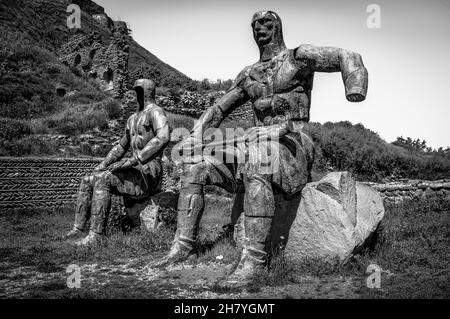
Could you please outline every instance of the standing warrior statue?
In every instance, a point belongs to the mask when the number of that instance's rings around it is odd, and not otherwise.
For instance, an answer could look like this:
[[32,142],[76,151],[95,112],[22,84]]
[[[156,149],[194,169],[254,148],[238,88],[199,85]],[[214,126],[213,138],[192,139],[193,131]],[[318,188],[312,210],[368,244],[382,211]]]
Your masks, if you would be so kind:
[[[159,266],[187,259],[192,254],[196,253],[195,244],[200,220],[204,207],[204,198],[203,189],[205,185],[214,185],[222,187],[229,191],[236,191],[242,184],[245,188],[244,205],[244,225],[245,241],[239,264],[228,278],[229,283],[244,282],[252,277],[256,270],[267,265],[269,236],[275,209],[274,192],[290,195],[298,193],[310,179],[310,173],[314,155],[314,148],[311,139],[301,130],[308,121],[314,72],[341,72],[347,100],[351,102],[359,102],[365,99],[368,82],[368,74],[359,54],[339,48],[302,45],[294,49],[287,49],[284,42],[280,17],[273,11],[262,11],[254,14],[251,24],[254,38],[260,50],[260,58],[258,62],[243,69],[237,77],[233,85],[217,103],[205,111],[196,124],[189,138],[183,141],[183,145],[201,145],[203,141],[203,133],[206,129],[218,127],[224,118],[237,107],[250,100],[252,104],[256,127],[250,131],[259,135],[279,137],[276,146],[279,166],[277,170],[269,174],[256,169],[257,165],[246,162],[242,164],[223,162],[204,156],[202,162],[184,161],[178,207],[178,218],[177,233],[170,251],[164,259],[154,265]],[[253,152],[249,147],[247,154]]]
[[[124,135],[119,142],[109,153],[99,166],[95,168],[93,174],[82,178],[77,200],[75,220],[73,228],[64,238],[69,239],[81,234],[85,226],[86,221],[90,218],[90,230],[88,236],[76,242],[77,245],[91,245],[101,241],[105,232],[105,228],[111,204],[111,194],[120,195],[132,200],[146,197],[160,190],[162,178],[162,166],[161,159],[163,151],[170,138],[168,122],[164,110],[155,103],[155,84],[152,80],[143,79],[135,81],[134,88],[137,96],[138,110],[128,119]],[[131,146],[132,158],[122,159]],[[145,97],[150,98],[146,104]]]

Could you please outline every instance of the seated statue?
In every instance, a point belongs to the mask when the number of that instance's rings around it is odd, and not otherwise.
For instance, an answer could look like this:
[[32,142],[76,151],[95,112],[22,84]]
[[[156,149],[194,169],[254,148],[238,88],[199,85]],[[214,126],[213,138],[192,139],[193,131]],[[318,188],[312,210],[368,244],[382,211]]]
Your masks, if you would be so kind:
[[[110,210],[112,194],[124,196],[127,200],[142,199],[160,191],[162,179],[162,164],[161,159],[164,148],[168,144],[170,137],[168,121],[164,110],[155,103],[155,82],[145,79],[135,81],[134,88],[137,97],[138,109],[128,120],[124,134],[117,145],[113,147],[104,160],[95,168],[93,173],[83,178],[80,185],[76,206],[76,214],[73,229],[63,238],[67,239],[76,237],[82,233],[88,219],[90,222],[90,230],[88,236],[75,242],[78,245],[89,245],[101,242],[104,237],[107,220]],[[131,146],[132,157],[122,159]],[[150,101],[145,102],[146,96]]]
[[[232,86],[221,99],[203,113],[189,137],[183,141],[181,148],[194,150],[205,146],[205,133],[207,129],[219,127],[224,118],[235,109],[248,101],[252,102],[255,127],[246,132],[245,141],[250,141],[249,135],[265,136],[268,143],[249,143],[242,155],[232,145],[222,151],[234,160],[219,161],[216,152],[214,156],[206,156],[202,152],[200,161],[197,156],[183,156],[182,164],[181,187],[178,204],[178,217],[177,232],[169,253],[161,260],[151,265],[157,267],[185,260],[191,255],[196,253],[196,242],[200,221],[204,208],[204,185],[213,185],[221,187],[231,192],[244,191],[244,228],[245,240],[241,255],[240,261],[225,282],[230,284],[247,282],[257,270],[262,269],[268,264],[269,252],[269,237],[275,210],[274,194],[282,194],[288,197],[299,193],[311,179],[310,174],[314,156],[314,148],[312,140],[303,131],[304,124],[309,123],[311,94],[315,72],[341,72],[347,100],[351,102],[359,102],[365,99],[368,80],[368,74],[359,54],[339,48],[302,45],[294,49],[287,49],[284,42],[280,17],[273,11],[262,11],[254,14],[251,24],[254,38],[259,48],[260,56],[259,61],[243,69],[237,77]],[[246,160],[259,152],[258,147],[264,144],[277,152],[270,156],[274,169],[272,171],[264,169],[263,163]],[[244,161],[236,160],[241,155]]]

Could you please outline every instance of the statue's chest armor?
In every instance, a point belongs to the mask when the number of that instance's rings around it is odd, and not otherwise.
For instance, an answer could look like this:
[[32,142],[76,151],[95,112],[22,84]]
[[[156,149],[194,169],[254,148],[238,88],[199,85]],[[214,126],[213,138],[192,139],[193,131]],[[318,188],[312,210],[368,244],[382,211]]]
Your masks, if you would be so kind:
[[281,92],[297,86],[301,83],[299,77],[301,75],[301,71],[294,62],[291,50],[287,50],[266,62],[259,62],[253,65],[249,71],[248,78],[245,84],[245,88],[252,100],[273,95],[275,93]]
[[248,74],[244,87],[253,103],[253,107],[258,124],[269,125],[277,118],[276,121],[295,118],[305,119],[309,120],[309,98],[312,85],[312,73],[307,65],[301,62],[295,61],[292,50],[285,50],[271,60],[266,62],[259,62],[253,65]]
[[130,127],[131,145],[133,150],[141,150],[154,136],[154,132],[153,128],[152,123],[147,112],[142,111],[132,116],[130,123]]

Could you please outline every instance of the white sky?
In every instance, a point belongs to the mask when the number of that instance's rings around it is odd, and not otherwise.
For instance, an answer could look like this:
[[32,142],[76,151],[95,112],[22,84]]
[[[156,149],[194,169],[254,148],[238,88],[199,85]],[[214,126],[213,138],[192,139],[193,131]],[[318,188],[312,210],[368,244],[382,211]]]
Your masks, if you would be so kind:
[[[433,148],[450,146],[450,41],[450,0],[369,0],[324,1],[286,0],[217,1],[213,0],[93,0],[105,8],[108,15],[115,20],[120,19],[129,23],[136,41],[162,60],[194,79],[234,79],[240,70],[258,60],[259,53],[252,36],[250,21],[253,13],[259,10],[272,10],[277,12],[282,19],[285,42],[290,49],[305,43],[346,48],[360,53],[369,72],[369,89],[366,101],[361,103],[350,103],[345,99],[343,82],[339,73],[328,74],[316,73],[312,98],[311,121],[318,122],[349,120],[353,123],[361,123],[389,142],[393,141],[399,136],[425,139]],[[381,9],[381,29],[369,29],[366,24],[367,15],[366,8],[371,3],[377,3]]]

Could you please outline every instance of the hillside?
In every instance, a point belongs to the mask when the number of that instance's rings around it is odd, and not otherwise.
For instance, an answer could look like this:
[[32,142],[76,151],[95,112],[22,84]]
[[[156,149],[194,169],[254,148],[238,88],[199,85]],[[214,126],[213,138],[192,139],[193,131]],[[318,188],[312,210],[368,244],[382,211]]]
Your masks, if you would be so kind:
[[[104,13],[104,9],[89,0],[50,0],[0,0],[0,40],[2,44],[0,51],[0,84],[2,88],[0,95],[0,106],[2,110],[2,117],[28,119],[55,112],[59,102],[56,90],[61,85],[69,91],[80,92],[82,102],[96,102],[105,99],[104,91],[92,82],[82,79],[83,70],[72,63],[61,63],[61,51],[68,47],[73,51],[64,53],[76,54],[77,48],[82,56],[85,46],[98,43],[106,50],[114,40],[114,33],[119,26],[124,25],[115,23]],[[196,83],[180,72],[165,63],[139,45],[129,36],[125,34],[123,40],[129,55],[126,68],[130,75],[123,84],[123,92],[127,89],[136,77],[146,75],[150,76],[160,85],[187,88],[191,87]],[[67,6],[71,3],[79,4],[82,10],[81,29],[71,30],[67,27]],[[82,61],[80,68],[89,66]],[[74,42],[76,47],[69,47]]]

